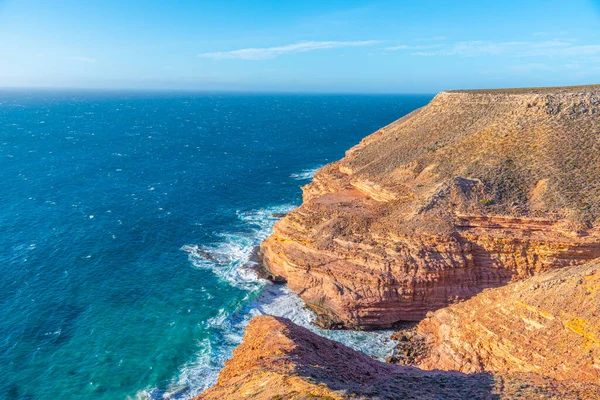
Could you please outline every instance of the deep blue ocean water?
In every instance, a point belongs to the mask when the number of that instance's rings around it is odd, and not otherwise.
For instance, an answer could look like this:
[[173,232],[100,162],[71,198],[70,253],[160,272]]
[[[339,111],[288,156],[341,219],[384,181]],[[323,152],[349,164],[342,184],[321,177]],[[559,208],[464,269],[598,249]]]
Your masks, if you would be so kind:
[[[0,93],[0,399],[103,399],[189,397],[213,383],[220,367],[242,337],[243,327],[251,315],[262,312],[297,314],[295,318],[309,318],[300,309],[301,303],[283,288],[265,284],[244,267],[254,247],[268,234],[275,212],[284,212],[301,202],[300,186],[309,182],[313,170],[344,155],[344,151],[378,128],[425,104],[432,96],[289,95],[19,91]],[[368,340],[358,334],[349,340]]]

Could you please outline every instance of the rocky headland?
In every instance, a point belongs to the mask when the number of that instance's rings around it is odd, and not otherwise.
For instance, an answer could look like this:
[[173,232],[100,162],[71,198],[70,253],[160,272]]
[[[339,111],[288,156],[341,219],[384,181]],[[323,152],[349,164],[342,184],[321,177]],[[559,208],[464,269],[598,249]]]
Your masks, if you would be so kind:
[[259,247],[260,273],[276,282],[284,282],[318,314],[318,324],[327,328],[356,329],[404,328],[393,336],[399,343],[395,354],[384,364],[278,317],[255,317],[247,328],[245,338],[219,376],[218,383],[197,399],[235,398],[240,399],[542,399],[600,399],[600,261],[600,164],[600,85],[558,88],[440,92],[430,103],[369,136],[347,152],[345,158],[321,168],[303,191],[303,204],[275,224],[273,234]]
[[426,313],[472,297],[486,288],[498,287],[549,270],[583,263],[600,256],[600,234],[597,222],[600,209],[600,86],[568,88],[441,92],[428,104],[369,136],[348,152],[344,158],[319,170],[311,183],[303,187],[303,204],[274,225],[274,232],[260,247],[264,275],[286,283],[319,315],[319,323],[325,327],[360,329],[389,328],[402,321],[419,321]]

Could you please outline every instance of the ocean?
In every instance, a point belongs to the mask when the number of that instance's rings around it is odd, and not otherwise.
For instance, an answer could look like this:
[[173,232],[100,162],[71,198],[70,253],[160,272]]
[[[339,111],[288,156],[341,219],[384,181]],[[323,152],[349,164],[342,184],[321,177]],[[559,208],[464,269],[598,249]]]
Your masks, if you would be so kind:
[[215,383],[218,372],[242,339],[244,326],[254,314],[267,313],[284,316],[374,356],[382,357],[392,348],[387,333],[324,332],[310,325],[314,317],[287,288],[259,280],[248,266],[253,249],[268,235],[277,213],[284,213],[301,203],[301,186],[309,182],[316,168],[342,157],[346,150],[377,129],[429,102],[431,95],[355,95],[239,94],[64,91],[20,91],[0,91],[0,172],[2,200],[0,210],[0,399],[65,399],[190,398]]

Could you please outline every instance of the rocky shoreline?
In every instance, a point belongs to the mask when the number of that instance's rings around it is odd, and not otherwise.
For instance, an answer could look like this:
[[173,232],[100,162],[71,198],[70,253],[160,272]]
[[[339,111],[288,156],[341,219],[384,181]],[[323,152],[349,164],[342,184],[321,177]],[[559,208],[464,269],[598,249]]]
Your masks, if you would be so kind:
[[374,360],[339,343],[328,340],[292,323],[288,319],[266,316],[254,318],[247,328],[243,343],[234,352],[234,357],[226,363],[226,368],[220,373],[218,384],[199,395],[196,400],[223,399],[329,399],[431,399],[544,399],[552,398],[569,399],[597,399],[600,392],[600,387],[596,384],[554,379],[531,373],[480,373],[466,374],[444,371],[424,371],[416,368],[389,364]]
[[600,264],[592,261],[600,256],[600,85],[584,87],[441,92],[427,105],[367,137],[340,160],[318,170],[312,183],[303,188],[303,204],[277,222],[272,235],[263,242],[258,253],[261,275],[285,284],[318,314],[317,325],[332,329],[361,329],[404,328],[412,321],[413,329],[401,329],[395,336],[400,343],[395,355],[388,360],[401,366],[381,363],[313,334],[284,319],[257,317],[248,327],[245,339],[215,385],[198,399],[223,398],[468,398],[600,398]]

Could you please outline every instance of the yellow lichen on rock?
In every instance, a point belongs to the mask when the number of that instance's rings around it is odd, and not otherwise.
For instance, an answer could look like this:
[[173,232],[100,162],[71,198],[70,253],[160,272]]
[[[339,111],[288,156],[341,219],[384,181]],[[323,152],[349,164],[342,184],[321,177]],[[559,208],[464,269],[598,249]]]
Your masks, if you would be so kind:
[[597,361],[600,355],[600,292],[589,292],[587,283],[594,281],[600,273],[600,262],[596,261],[585,265],[569,267],[540,274],[526,280],[510,284],[504,287],[487,290],[466,301],[435,312],[419,323],[416,329],[429,344],[428,356],[420,359],[417,365],[427,369],[444,369],[468,372],[486,371],[507,373],[512,372],[534,372],[557,379],[571,379],[586,382],[600,383],[600,372]]

